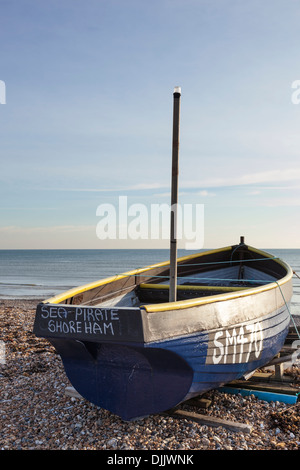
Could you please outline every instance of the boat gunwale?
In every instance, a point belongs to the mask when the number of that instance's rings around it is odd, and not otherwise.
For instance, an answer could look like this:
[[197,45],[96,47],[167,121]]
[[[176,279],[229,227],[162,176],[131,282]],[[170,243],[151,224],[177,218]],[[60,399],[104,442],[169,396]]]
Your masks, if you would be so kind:
[[[146,310],[147,313],[153,313],[165,311],[183,309],[201,305],[244,297],[259,293],[278,288],[291,280],[293,272],[290,266],[282,260],[278,258],[273,260],[287,271],[286,275],[276,281],[264,285],[251,288],[247,288],[232,292],[218,294],[203,298],[203,297],[196,298],[164,303],[141,305],[140,309]],[[65,300],[90,290],[130,276],[138,275],[146,272],[152,269],[167,266],[171,263],[169,260],[129,271],[93,282],[76,287],[50,298],[40,302],[46,304],[60,304]],[[178,258],[178,262],[182,262],[186,260],[191,260],[194,258],[231,250],[232,246],[225,247],[188,255]],[[273,259],[272,255],[266,252],[247,245],[247,249],[264,257]]]
[[[165,261],[128,271],[112,276],[95,281],[70,289],[45,300],[40,303],[51,303],[55,304],[67,299],[73,296],[87,291],[102,285],[108,284],[117,280],[123,279],[129,276],[132,276],[140,274],[151,269],[167,266],[171,263],[169,260]],[[224,251],[228,251],[233,248],[231,246],[222,248],[216,249],[193,254],[178,258],[178,261],[182,261],[199,257],[199,256],[216,253]]]

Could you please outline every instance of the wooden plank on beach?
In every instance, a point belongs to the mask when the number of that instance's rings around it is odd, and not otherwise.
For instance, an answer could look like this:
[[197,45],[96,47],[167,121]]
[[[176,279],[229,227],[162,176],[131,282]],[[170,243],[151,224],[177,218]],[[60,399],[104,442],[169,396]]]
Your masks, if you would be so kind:
[[284,394],[293,395],[297,395],[299,392],[299,388],[295,387],[292,385],[279,382],[272,382],[254,381],[248,380],[250,381],[243,381],[237,380],[233,381],[226,385],[226,387],[238,388],[250,390],[264,391],[272,393]]
[[199,423],[205,425],[214,427],[218,427],[220,426],[230,430],[234,432],[238,432],[251,433],[252,429],[252,426],[247,424],[237,422],[218,418],[210,416],[178,409],[167,410],[166,414],[173,417],[183,419],[188,419]]
[[71,397],[76,398],[82,399],[83,397],[78,393],[74,387],[70,386],[68,387],[66,387],[65,392],[66,395]]
[[209,408],[212,402],[212,400],[203,398],[204,397],[198,396],[200,397],[196,397],[192,398],[185,402],[185,404],[195,406],[206,409]]
[[273,372],[261,372],[257,371],[251,376],[251,380],[267,380],[271,378],[273,374]]

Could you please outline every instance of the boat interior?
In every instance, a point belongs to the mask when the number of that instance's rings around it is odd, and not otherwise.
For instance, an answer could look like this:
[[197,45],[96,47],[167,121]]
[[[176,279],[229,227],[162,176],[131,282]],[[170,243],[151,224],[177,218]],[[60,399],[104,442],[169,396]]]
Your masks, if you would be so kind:
[[[177,266],[177,301],[221,294],[257,287],[280,279],[286,275],[287,271],[284,264],[274,257],[242,244],[222,249],[197,254],[178,259]],[[133,271],[102,281],[88,289],[82,290],[65,299],[60,303],[76,305],[86,305],[106,307],[137,307],[142,305],[169,302],[169,287],[170,267],[169,263],[162,263]]]

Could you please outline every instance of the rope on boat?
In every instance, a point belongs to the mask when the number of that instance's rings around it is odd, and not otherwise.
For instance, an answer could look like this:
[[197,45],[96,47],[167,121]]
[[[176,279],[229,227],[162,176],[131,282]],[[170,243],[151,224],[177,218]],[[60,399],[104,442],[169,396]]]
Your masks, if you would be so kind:
[[[217,278],[195,277],[188,276],[188,280],[199,281],[215,281],[232,282],[236,282],[263,283],[272,283],[277,281],[271,280],[268,281],[264,279],[259,280],[259,279],[255,280],[251,279],[239,279]],[[163,279],[169,279],[169,276],[164,276],[160,275],[156,275],[158,276],[140,273],[139,274],[140,277],[147,277]],[[177,276],[177,279],[187,279],[187,276]],[[127,276],[135,276],[135,274],[130,274]]]
[[294,319],[292,314],[290,310],[287,302],[286,301],[285,297],[279,284],[278,281],[275,281],[277,285],[278,286],[284,301],[289,314],[295,329],[297,335],[300,340],[300,334]]
[[[226,264],[231,263],[229,264],[236,263],[241,263],[241,260],[229,260],[231,261],[226,260],[224,261],[220,261],[208,262],[202,263],[204,262],[198,263],[193,263],[181,264],[181,263],[178,265],[179,267],[194,266],[217,265],[215,264]],[[250,262],[255,261],[253,262],[261,261],[265,261],[279,259],[278,257],[269,257],[271,258],[267,258],[247,259],[243,259],[242,262],[243,264],[247,262]]]
[[[291,313],[290,313],[294,327],[295,327],[295,330],[299,339],[300,339],[300,334],[298,328],[295,323],[295,322]],[[293,274],[299,279],[300,279],[300,277],[297,273],[297,272],[293,270]],[[285,302],[286,304],[286,301]]]
[[293,274],[297,276],[296,277],[300,279],[300,276],[295,272],[297,271],[293,271]]

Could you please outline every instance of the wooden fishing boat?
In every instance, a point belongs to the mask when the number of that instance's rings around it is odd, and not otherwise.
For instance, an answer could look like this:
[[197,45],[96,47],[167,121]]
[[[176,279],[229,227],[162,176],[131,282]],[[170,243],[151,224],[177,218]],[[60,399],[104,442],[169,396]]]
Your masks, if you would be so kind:
[[128,272],[65,292],[37,305],[34,332],[37,336],[48,338],[61,356],[67,376],[78,393],[98,406],[109,410],[126,420],[164,411],[188,399],[250,374],[256,369],[268,363],[282,349],[290,324],[289,303],[292,296],[292,270],[285,262],[267,253],[246,245],[243,239],[236,245],[190,255],[177,260],[177,300],[169,302],[170,276],[170,261]]

